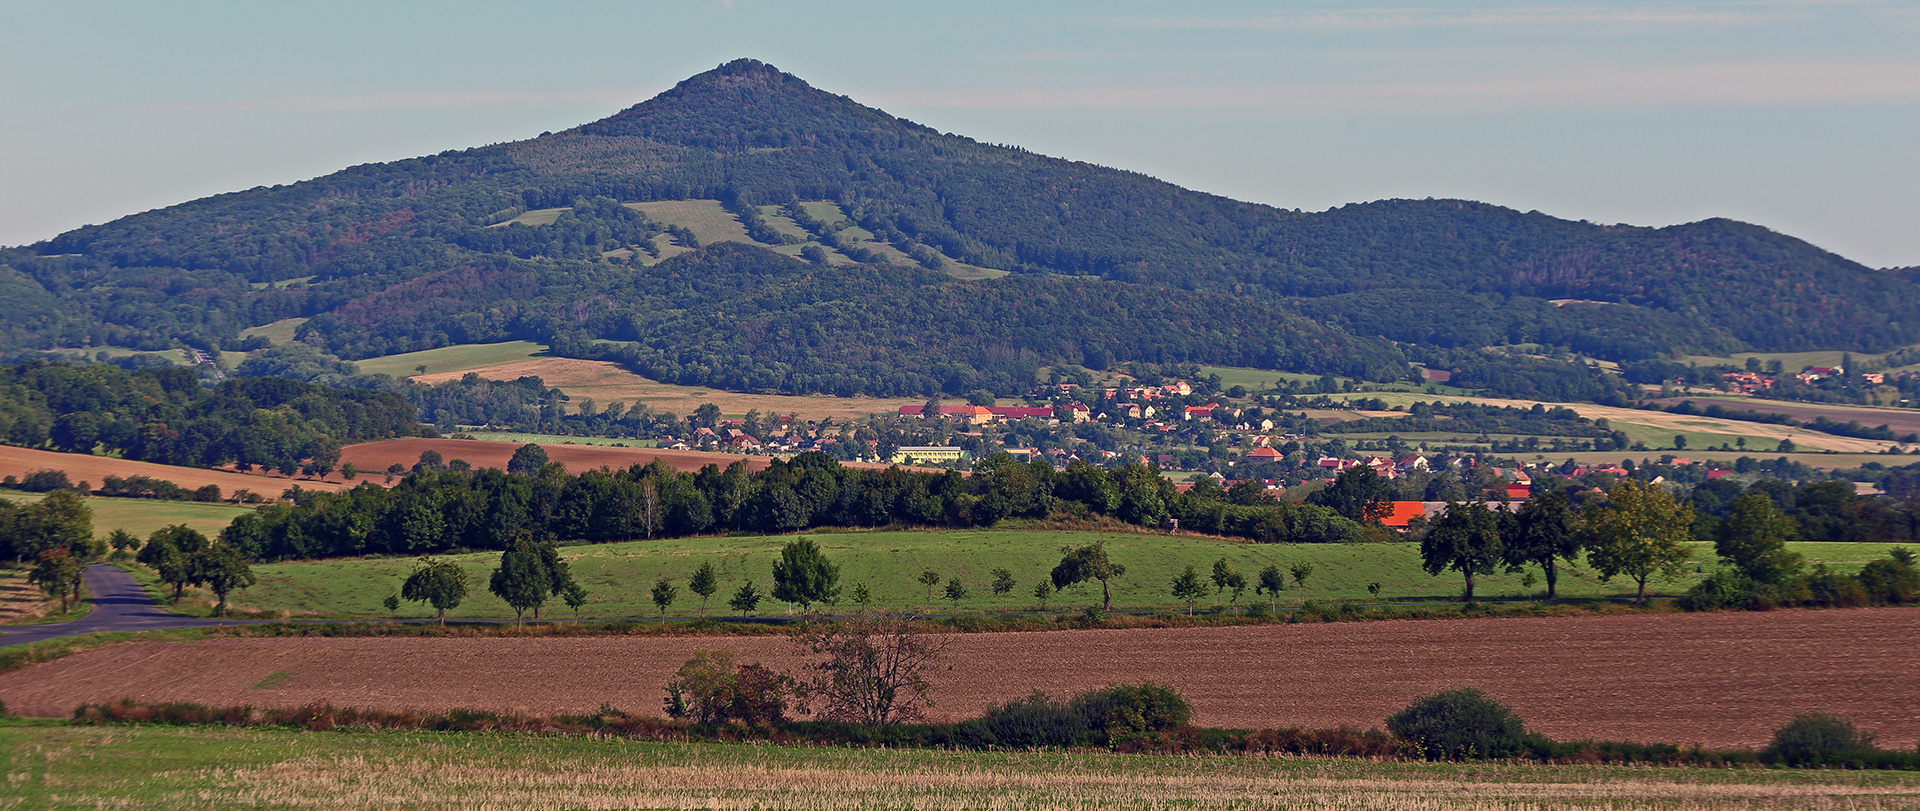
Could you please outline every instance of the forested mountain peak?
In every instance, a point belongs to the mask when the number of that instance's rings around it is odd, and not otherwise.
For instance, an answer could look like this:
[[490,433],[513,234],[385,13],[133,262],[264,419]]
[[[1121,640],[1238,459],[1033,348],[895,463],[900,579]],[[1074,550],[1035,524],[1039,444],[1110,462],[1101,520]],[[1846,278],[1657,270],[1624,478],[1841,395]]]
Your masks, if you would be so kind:
[[[1589,224],[1467,200],[1380,200],[1311,213],[1231,200],[1142,175],[940,133],[824,90],[759,61],[741,58],[687,79],[666,92],[601,120],[536,138],[348,169],[301,183],[224,194],[73,231],[26,250],[0,251],[0,288],[31,305],[0,311],[0,349],[94,346],[234,348],[244,328],[306,316],[300,339],[349,359],[456,343],[526,338],[585,353],[607,341],[630,341],[629,365],[686,382],[788,390],[917,394],[971,385],[1017,388],[1026,370],[1053,363],[1220,362],[1376,378],[1404,374],[1408,357],[1438,368],[1472,368],[1491,346],[1542,345],[1609,360],[1636,361],[1679,352],[1834,349],[1875,352],[1920,341],[1920,292],[1910,271],[1878,272],[1760,226],[1720,219],[1662,228]],[[942,270],[974,278],[1011,274],[996,281],[954,282]]]

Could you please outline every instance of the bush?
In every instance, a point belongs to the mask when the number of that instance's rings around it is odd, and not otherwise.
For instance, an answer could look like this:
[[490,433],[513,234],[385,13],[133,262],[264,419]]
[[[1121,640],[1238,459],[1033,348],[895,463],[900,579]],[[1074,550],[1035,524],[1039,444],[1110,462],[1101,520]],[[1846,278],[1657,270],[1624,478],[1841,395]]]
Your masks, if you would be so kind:
[[1147,682],[1138,685],[1114,685],[1077,695],[1068,705],[1068,709],[1081,716],[1089,729],[1105,733],[1110,743],[1119,743],[1140,736],[1163,731],[1186,724],[1191,719],[1191,705],[1171,687]]
[[19,489],[31,492],[49,492],[54,490],[69,489],[72,485],[67,473],[63,471],[42,469],[29,473],[18,484]]
[[1475,688],[1457,688],[1422,698],[1390,717],[1386,725],[1394,735],[1416,743],[1429,760],[1460,760],[1478,758],[1505,758],[1521,754],[1527,747],[1527,738],[1521,719],[1510,709]]
[[736,666],[731,652],[697,650],[694,657],[683,664],[667,687],[666,709],[670,717],[690,719],[702,724],[721,724],[736,722],[752,725],[770,725],[785,721],[785,712],[792,687],[790,679],[757,663]]
[[1813,766],[1859,760],[1873,753],[1874,736],[1860,734],[1851,722],[1825,713],[1811,712],[1798,715],[1776,730],[1772,741],[1762,754],[1768,760],[1794,766]]

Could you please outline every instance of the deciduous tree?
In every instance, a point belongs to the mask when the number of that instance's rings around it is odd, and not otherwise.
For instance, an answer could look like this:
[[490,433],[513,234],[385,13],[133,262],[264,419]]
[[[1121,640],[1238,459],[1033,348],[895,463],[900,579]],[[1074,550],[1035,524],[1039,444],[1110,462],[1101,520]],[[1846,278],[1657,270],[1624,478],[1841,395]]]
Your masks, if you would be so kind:
[[838,597],[839,591],[838,585],[839,567],[829,561],[822,550],[810,539],[803,537],[784,546],[779,560],[773,564],[774,597],[785,602],[798,604],[805,610],[815,603],[827,603]]
[[1062,559],[1051,572],[1050,578],[1055,588],[1060,589],[1089,580],[1099,580],[1102,584],[1104,610],[1111,610],[1110,581],[1125,575],[1126,568],[1122,565],[1111,562],[1103,545],[1096,543],[1080,547],[1062,547]]
[[436,609],[438,619],[443,626],[445,612],[458,606],[469,593],[469,581],[465,570],[451,561],[422,556],[418,564],[403,583],[400,595],[405,600],[416,602],[426,602]]
[[1501,561],[1503,549],[1500,517],[1481,501],[1463,503],[1449,503],[1444,514],[1433,523],[1420,543],[1423,567],[1431,576],[1449,570],[1463,573],[1465,580],[1464,600],[1471,602],[1474,598],[1475,575],[1493,573],[1495,565]]
[[1609,492],[1607,503],[1592,508],[1587,516],[1586,547],[1589,551],[1589,561],[1604,580],[1623,574],[1633,579],[1637,585],[1636,599],[1644,603],[1646,582],[1653,575],[1678,576],[1691,556],[1691,549],[1685,546],[1692,519],[1692,508],[1675,502],[1664,489],[1628,479]]
[[718,578],[717,571],[710,561],[701,564],[689,579],[688,589],[702,599],[701,617],[704,618],[708,600],[718,589]]
[[1187,603],[1189,616],[1193,615],[1193,607],[1196,600],[1205,596],[1207,590],[1195,567],[1188,565],[1181,574],[1172,579],[1171,583],[1172,593],[1174,597]]

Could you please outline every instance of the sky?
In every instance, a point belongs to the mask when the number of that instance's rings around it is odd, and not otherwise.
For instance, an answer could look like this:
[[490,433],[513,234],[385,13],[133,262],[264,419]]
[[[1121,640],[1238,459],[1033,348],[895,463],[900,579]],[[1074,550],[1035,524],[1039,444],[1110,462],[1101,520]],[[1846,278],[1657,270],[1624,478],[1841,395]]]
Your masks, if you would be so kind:
[[1310,211],[1387,198],[1463,198],[1584,221],[1664,226],[1719,216],[1758,223],[1873,267],[1920,266],[1920,2],[1423,3],[1145,2],[598,2],[121,2],[0,0],[0,245],[30,244],[69,229],[218,193],[300,180],[352,166],[531,137],[599,119],[736,57],[758,58],[824,89],[945,132],[1132,171],[1227,197]]

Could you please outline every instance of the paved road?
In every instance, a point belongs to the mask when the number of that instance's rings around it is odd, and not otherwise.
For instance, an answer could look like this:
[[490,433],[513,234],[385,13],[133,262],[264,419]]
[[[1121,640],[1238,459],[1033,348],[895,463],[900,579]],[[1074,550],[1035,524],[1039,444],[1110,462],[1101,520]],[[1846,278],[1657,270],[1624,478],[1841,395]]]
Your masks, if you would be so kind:
[[86,617],[69,622],[39,625],[0,627],[0,647],[72,635],[116,631],[142,631],[201,626],[241,624],[246,621],[220,620],[187,617],[167,612],[152,601],[134,578],[121,569],[101,564],[88,566],[83,575],[85,585],[95,605]]

